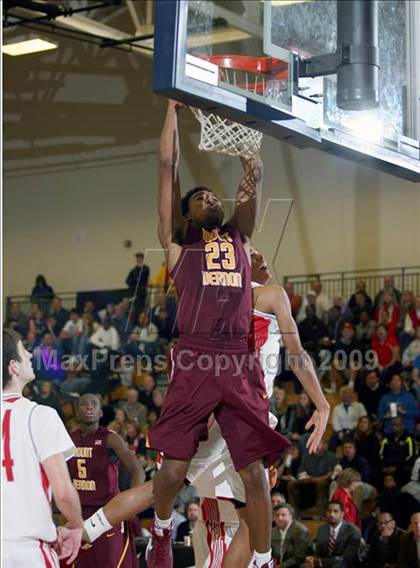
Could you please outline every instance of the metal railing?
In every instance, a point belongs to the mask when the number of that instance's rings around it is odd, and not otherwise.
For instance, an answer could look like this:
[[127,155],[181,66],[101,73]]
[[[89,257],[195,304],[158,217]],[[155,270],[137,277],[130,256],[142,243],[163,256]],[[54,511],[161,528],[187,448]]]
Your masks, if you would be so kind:
[[383,287],[383,281],[385,276],[390,276],[394,277],[395,288],[401,291],[406,290],[410,290],[415,294],[420,294],[420,266],[390,268],[335,272],[299,275],[290,275],[284,277],[284,283],[293,283],[294,287],[294,293],[298,295],[305,295],[309,289],[311,282],[316,279],[320,280],[323,288],[323,292],[331,298],[340,294],[346,301],[353,294],[356,288],[356,281],[362,278],[366,283],[366,291],[373,298]]
[[[95,297],[99,294],[106,294],[110,301],[117,303],[124,297],[132,299],[128,290],[125,291],[120,289],[113,289],[109,290],[104,290],[85,292],[56,292],[56,296],[62,300],[63,309],[70,310],[77,307],[81,308],[79,295],[83,297],[82,305],[86,301],[91,300],[95,301]],[[30,295],[14,295],[6,297],[6,319],[10,311],[11,304],[16,302],[20,304],[21,311],[25,314],[29,314],[32,303],[38,304],[42,311],[46,314],[50,313],[51,300],[34,300]],[[156,296],[160,293],[164,292],[164,288],[156,286],[149,286],[147,290],[147,295],[145,303],[146,308],[152,307],[156,302]],[[96,309],[101,309],[106,306],[102,304],[96,305]]]

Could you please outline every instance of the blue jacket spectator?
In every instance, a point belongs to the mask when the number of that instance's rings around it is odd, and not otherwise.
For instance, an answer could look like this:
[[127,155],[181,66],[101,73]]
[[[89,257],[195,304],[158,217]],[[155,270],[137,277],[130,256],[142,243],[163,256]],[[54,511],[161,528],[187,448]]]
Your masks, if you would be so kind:
[[[403,381],[399,375],[394,375],[391,380],[390,385],[391,392],[383,396],[379,404],[378,415],[383,422],[383,431],[387,434],[392,433],[392,418],[398,416],[402,418],[404,422],[404,426],[408,433],[413,434],[415,429],[415,423],[418,412],[417,404],[415,398],[403,388]],[[396,407],[390,405],[395,402]]]

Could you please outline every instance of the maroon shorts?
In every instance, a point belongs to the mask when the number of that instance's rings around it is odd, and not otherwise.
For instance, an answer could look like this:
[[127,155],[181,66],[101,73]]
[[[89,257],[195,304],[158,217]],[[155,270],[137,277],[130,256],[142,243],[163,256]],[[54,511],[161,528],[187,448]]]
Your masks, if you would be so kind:
[[86,548],[81,548],[76,559],[74,564],[75,568],[104,568],[108,567],[133,568],[138,568],[138,562],[133,535],[130,522],[124,522],[119,526],[108,531],[102,535],[91,545],[84,545]]
[[213,412],[228,446],[236,471],[240,470],[259,459],[263,460],[266,467],[276,462],[290,445],[288,440],[269,427],[268,416],[268,401],[266,397],[262,372],[258,359],[247,353],[240,354],[205,352],[187,348],[179,344],[171,351],[170,381],[169,388],[158,420],[149,433],[149,446],[174,459],[190,461],[196,453],[199,442],[207,438],[208,422],[209,417]]

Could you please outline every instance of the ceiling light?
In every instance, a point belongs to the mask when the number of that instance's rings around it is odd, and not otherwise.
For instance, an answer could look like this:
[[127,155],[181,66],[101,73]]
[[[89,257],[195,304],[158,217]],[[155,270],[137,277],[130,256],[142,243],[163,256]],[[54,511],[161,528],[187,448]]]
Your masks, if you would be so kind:
[[34,39],[7,44],[3,45],[2,48],[3,53],[13,56],[25,55],[27,54],[45,51],[54,49],[58,47],[58,45],[38,38],[39,39]]

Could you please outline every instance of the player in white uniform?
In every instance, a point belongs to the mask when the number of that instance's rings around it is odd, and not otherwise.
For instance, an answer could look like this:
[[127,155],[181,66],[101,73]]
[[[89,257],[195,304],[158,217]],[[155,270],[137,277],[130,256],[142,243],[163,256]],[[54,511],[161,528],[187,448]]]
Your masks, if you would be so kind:
[[[69,564],[75,559],[80,546],[83,523],[78,495],[71,482],[65,460],[74,455],[74,445],[56,411],[50,407],[38,405],[22,396],[23,387],[34,378],[31,360],[32,356],[24,347],[18,335],[10,330],[3,330],[3,388],[2,421],[2,481],[4,500],[2,557],[6,568],[59,568],[59,558],[68,558]],[[67,527],[61,527],[57,530],[52,518],[51,503],[52,494],[58,508],[68,522]]]

